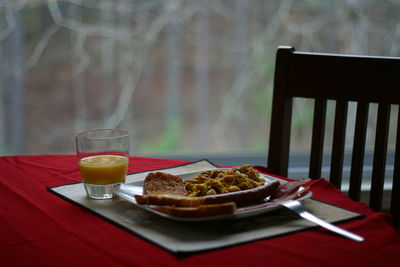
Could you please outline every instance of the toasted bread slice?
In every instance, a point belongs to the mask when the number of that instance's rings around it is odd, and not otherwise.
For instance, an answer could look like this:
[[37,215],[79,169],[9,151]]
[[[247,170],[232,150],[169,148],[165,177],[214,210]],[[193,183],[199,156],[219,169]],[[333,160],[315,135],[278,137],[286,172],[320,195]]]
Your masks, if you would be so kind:
[[166,194],[170,194],[186,196],[188,193],[185,187],[185,182],[179,177],[171,174],[160,172],[156,172],[152,173],[149,173],[144,180],[143,191],[144,194],[154,194],[159,193]]
[[195,207],[205,203],[205,198],[203,197],[191,197],[171,194],[155,193],[156,194],[134,195],[137,203],[143,205],[169,205],[179,207]]
[[234,214],[237,205],[233,202],[228,202],[226,203],[214,204],[204,205],[200,205],[196,207],[185,207],[163,206],[157,206],[151,207],[158,211],[175,217],[190,218],[194,218],[209,217],[225,215]]

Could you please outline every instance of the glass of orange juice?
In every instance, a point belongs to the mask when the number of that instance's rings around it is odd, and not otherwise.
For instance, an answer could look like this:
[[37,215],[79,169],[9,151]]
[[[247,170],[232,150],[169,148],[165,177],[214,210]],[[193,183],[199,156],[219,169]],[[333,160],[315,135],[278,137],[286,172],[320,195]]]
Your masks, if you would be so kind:
[[129,135],[127,131],[118,129],[92,129],[77,133],[76,138],[76,146],[79,169],[87,195],[91,198],[96,199],[111,199],[114,195],[114,190],[124,183],[127,174],[129,158]]

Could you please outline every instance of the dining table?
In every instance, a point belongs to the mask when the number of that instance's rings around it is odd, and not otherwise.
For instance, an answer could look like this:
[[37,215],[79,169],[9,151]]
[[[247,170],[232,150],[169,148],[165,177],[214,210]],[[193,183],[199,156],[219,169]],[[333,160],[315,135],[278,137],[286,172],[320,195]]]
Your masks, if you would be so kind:
[[[363,237],[364,241],[358,242],[345,238],[304,220],[284,208],[244,218],[197,222],[176,221],[154,215],[119,197],[111,201],[89,200],[80,192],[83,187],[75,155],[13,155],[0,157],[0,266],[207,266],[400,266],[400,232],[393,226],[390,214],[385,212],[375,212],[364,203],[351,200],[347,195],[323,178],[308,181],[304,186],[309,187],[312,194],[305,202],[305,207],[315,205],[327,219],[330,215],[334,224]],[[207,160],[197,161],[133,156],[129,159],[128,178],[137,181],[154,171],[176,172],[213,167],[232,167],[216,165]],[[292,179],[276,176],[265,166],[253,166],[261,173],[286,181]],[[344,215],[335,219],[336,213]]]

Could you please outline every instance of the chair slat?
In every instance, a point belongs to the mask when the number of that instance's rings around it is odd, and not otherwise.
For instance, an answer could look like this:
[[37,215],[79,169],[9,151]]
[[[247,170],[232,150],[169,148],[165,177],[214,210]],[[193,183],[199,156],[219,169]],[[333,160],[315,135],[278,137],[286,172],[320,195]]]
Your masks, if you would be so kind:
[[367,129],[368,119],[369,103],[363,102],[358,102],[357,105],[356,119],[353,146],[352,157],[350,178],[349,197],[355,201],[359,201],[360,199],[364,160],[365,146]]
[[325,131],[326,112],[327,100],[319,98],[315,100],[314,109],[313,127],[312,134],[311,152],[310,157],[310,163],[309,178],[316,179],[321,177],[322,164],[323,156],[323,151]]
[[334,124],[333,142],[332,149],[331,167],[330,174],[330,182],[332,183],[340,189],[342,181],[342,174],[344,154],[345,137],[346,129],[347,116],[348,106],[348,101],[342,100],[337,100],[336,103],[335,117]]
[[289,56],[294,50],[289,48],[278,50],[276,61],[276,67],[274,81],[274,91],[272,109],[269,149],[268,156],[268,167],[276,174],[283,176],[287,176],[289,155],[290,139],[290,131],[292,112],[292,108],[293,98],[284,96],[288,83],[286,74],[289,63]]
[[394,164],[393,181],[391,197],[391,212],[393,216],[393,223],[395,227],[400,228],[400,107],[399,110],[397,125],[396,143],[395,154]]
[[377,121],[375,143],[373,165],[372,175],[371,182],[371,192],[370,199],[369,203],[372,209],[376,211],[380,210],[382,206],[383,193],[383,189],[385,174],[385,169],[387,152],[388,134],[389,129],[390,109],[390,104],[379,104],[378,109]]

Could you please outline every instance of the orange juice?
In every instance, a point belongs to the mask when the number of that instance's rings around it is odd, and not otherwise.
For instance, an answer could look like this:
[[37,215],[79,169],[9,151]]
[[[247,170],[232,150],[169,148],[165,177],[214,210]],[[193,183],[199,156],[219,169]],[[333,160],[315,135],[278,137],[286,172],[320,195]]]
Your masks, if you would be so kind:
[[100,185],[111,184],[124,183],[127,172],[128,166],[128,158],[126,157],[114,155],[99,155],[97,156],[93,156],[82,158],[79,162],[79,167],[81,175],[85,183],[90,184]]

